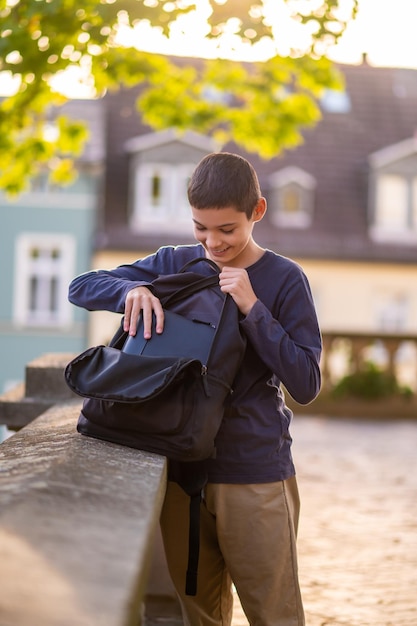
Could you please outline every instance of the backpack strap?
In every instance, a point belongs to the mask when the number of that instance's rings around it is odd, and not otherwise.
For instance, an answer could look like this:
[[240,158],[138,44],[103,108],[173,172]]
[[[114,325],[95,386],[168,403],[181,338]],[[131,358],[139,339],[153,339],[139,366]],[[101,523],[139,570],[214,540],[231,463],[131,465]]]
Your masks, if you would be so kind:
[[190,496],[189,511],[189,529],[188,562],[186,576],[186,584],[185,591],[186,595],[195,596],[197,592],[197,580],[200,545],[200,520],[201,490],[199,493]]
[[202,276],[195,273],[193,276],[195,280],[173,291],[166,296],[159,298],[164,306],[172,305],[206,288],[218,286],[220,269],[212,260],[205,257],[198,257],[186,263],[178,272],[180,274],[186,273],[193,266],[202,262],[208,264],[215,272],[215,274],[210,276]]
[[182,273],[189,270],[188,269],[192,266],[201,262],[206,263],[211,266],[211,267],[218,275],[220,272],[220,270],[216,263],[210,259],[206,257],[197,257],[193,259],[192,259],[185,264],[179,271],[179,273]]
[[201,290],[212,287],[218,286],[219,284],[218,276],[205,276],[198,280],[179,288],[165,297],[161,297],[161,303],[165,306],[172,305],[191,296]]
[[188,558],[185,586],[185,594],[193,596],[197,594],[197,580],[200,545],[200,509],[203,491],[207,482],[207,461],[181,462],[169,460],[168,471],[168,479],[177,483],[189,497]]

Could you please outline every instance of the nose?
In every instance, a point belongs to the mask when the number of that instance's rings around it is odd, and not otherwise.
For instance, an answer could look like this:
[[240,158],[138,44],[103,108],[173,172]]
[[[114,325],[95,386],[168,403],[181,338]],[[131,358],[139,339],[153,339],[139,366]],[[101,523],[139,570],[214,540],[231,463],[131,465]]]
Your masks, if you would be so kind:
[[218,233],[207,233],[206,238],[206,243],[207,247],[214,249],[218,248],[222,245],[222,241],[221,238]]

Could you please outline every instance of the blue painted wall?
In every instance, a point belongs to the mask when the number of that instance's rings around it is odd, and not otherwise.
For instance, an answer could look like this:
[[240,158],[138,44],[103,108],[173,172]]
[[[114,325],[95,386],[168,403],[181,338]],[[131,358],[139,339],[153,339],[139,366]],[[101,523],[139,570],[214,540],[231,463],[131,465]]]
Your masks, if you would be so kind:
[[75,246],[74,264],[71,270],[72,276],[90,269],[92,242],[97,204],[99,177],[82,175],[74,185],[58,192],[31,193],[23,194],[14,201],[0,195],[0,214],[2,218],[2,226],[0,230],[0,256],[1,262],[0,287],[0,350],[2,357],[0,361],[0,393],[6,391],[14,382],[23,381],[27,363],[43,354],[50,352],[79,352],[86,347],[87,329],[87,313],[71,305],[71,320],[65,327],[51,328],[26,326],[16,323],[16,312],[14,308],[15,292],[19,287],[16,271],[16,244],[20,235],[48,234],[65,235],[73,238]]

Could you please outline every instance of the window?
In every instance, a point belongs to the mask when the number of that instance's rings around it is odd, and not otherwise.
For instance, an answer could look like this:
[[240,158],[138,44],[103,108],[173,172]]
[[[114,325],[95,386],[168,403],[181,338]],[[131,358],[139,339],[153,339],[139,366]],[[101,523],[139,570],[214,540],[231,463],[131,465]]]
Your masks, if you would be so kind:
[[16,264],[14,310],[14,319],[19,325],[41,327],[57,327],[67,325],[71,320],[71,308],[67,299],[67,287],[74,273],[75,244],[72,237],[67,235],[37,234],[23,234],[18,239],[16,245]]
[[299,168],[292,167],[288,167],[272,175],[270,179],[271,187],[270,200],[271,216],[272,220],[276,226],[280,226],[298,228],[307,228],[311,223],[313,210],[315,181],[313,177]]
[[407,242],[407,240],[415,241],[417,233],[417,177],[412,179],[396,174],[384,174],[376,177],[375,190],[375,200],[373,221],[371,227],[371,234],[374,239],[385,241],[400,241]]
[[406,180],[399,176],[389,175],[385,175],[380,178],[377,185],[376,194],[376,221],[377,225],[384,229],[404,230],[407,226],[407,187]]
[[148,163],[139,167],[135,172],[133,209],[131,223],[133,228],[142,232],[165,231],[191,232],[190,209],[187,196],[187,184],[196,164],[172,164]]
[[298,184],[292,183],[281,189],[280,194],[281,203],[281,208],[282,212],[288,216],[293,216],[302,211],[302,190]]
[[376,324],[378,329],[387,332],[404,332],[407,326],[408,306],[408,299],[406,294],[391,294],[393,295],[382,297],[376,297]]
[[324,111],[331,113],[349,113],[351,109],[351,103],[349,95],[346,91],[340,90],[330,89],[326,89],[324,92],[320,102]]
[[[136,188],[137,192],[136,196],[140,207],[140,215],[143,221],[153,221],[157,222],[163,219],[165,209],[169,204],[169,190],[170,168],[165,166],[155,164],[142,166],[138,171],[136,175]],[[135,209],[139,208],[135,206]]]
[[[407,329],[407,323],[409,311],[409,300],[407,294],[402,291],[394,292],[387,290],[377,290],[373,294],[375,328],[382,334],[395,334],[405,333]],[[366,360],[374,362],[382,367],[386,367],[389,357],[389,342],[382,340],[377,340],[364,349],[363,356]],[[407,348],[404,352],[405,343],[401,347],[396,353],[395,358],[398,366],[399,361],[404,362],[404,356],[407,357]]]

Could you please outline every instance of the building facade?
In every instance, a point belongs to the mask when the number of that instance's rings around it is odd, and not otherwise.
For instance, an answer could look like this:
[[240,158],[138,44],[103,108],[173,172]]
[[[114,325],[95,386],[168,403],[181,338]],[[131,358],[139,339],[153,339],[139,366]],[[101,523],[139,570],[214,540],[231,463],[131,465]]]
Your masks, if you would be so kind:
[[2,224],[0,235],[0,246],[2,262],[0,312],[0,341],[2,358],[0,366],[0,392],[5,392],[24,379],[26,364],[42,354],[52,352],[77,352],[83,349],[87,341],[88,317],[86,313],[71,306],[67,300],[68,283],[76,273],[82,272],[91,265],[92,245],[99,199],[101,195],[104,158],[103,102],[72,101],[65,108],[65,114],[86,121],[90,129],[90,139],[83,154],[77,162],[78,179],[68,187],[50,187],[43,177],[33,181],[31,189],[14,199],[1,194],[0,201]]
[[[266,216],[255,228],[255,237],[261,245],[298,261],[309,277],[323,333],[369,333],[417,335],[417,93],[417,70],[372,67],[364,63],[359,66],[339,66],[345,78],[345,91],[325,93],[321,101],[322,119],[315,128],[304,132],[304,144],[266,161],[231,144],[218,147],[211,138],[190,132],[179,134],[171,130],[156,132],[144,125],[135,105],[139,87],[108,93],[101,101],[70,103],[71,113],[87,120],[91,130],[91,141],[79,164],[80,177],[72,187],[56,191],[36,189],[12,202],[1,199],[4,222],[0,236],[3,264],[0,310],[0,339],[3,353],[9,356],[0,369],[0,385],[4,390],[16,380],[22,380],[25,363],[45,352],[79,352],[87,346],[107,342],[119,324],[119,316],[100,311],[88,314],[68,304],[65,291],[72,276],[92,268],[110,268],[140,258],[165,244],[193,243],[186,188],[191,171],[205,154],[219,150],[235,152],[249,159],[257,171],[269,207]],[[416,359],[415,346],[410,342],[402,347],[397,357],[406,365]],[[405,367],[414,385],[417,373]],[[379,358],[377,345],[373,357]]]

